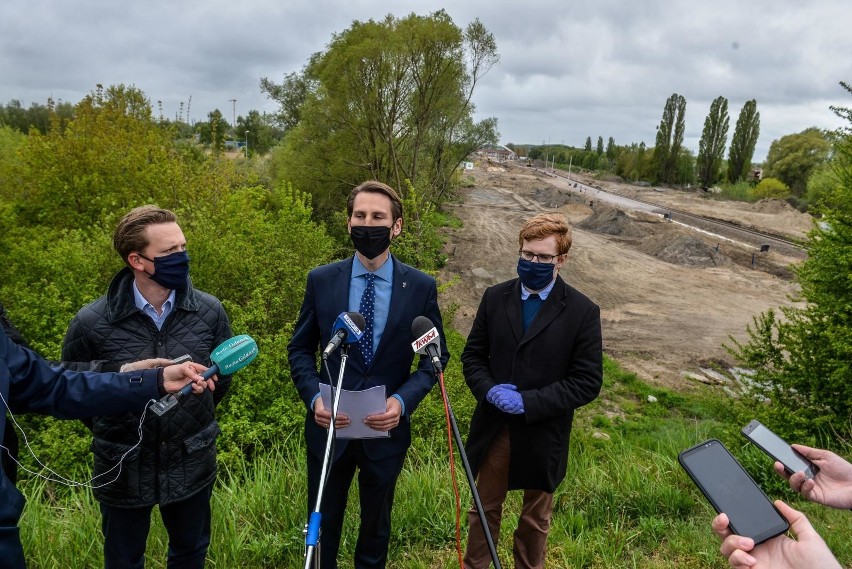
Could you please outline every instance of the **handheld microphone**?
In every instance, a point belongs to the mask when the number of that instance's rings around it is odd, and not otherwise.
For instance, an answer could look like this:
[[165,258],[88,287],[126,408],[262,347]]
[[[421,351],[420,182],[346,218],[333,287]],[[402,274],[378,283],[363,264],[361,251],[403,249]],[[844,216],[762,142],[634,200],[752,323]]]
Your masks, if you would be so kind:
[[437,372],[442,372],[442,365],[440,359],[440,350],[439,335],[437,329],[429,318],[421,315],[415,318],[412,324],[412,336],[416,339],[412,343],[412,347],[415,353],[427,355],[431,358],[432,365]]
[[[258,347],[256,341],[248,335],[239,335],[225,341],[215,348],[210,357],[213,364],[201,375],[205,380],[220,372],[226,376],[250,364],[258,356]],[[179,398],[189,394],[192,390],[192,383],[188,383],[175,394],[166,395],[159,401],[152,405],[152,409],[157,415],[161,416],[177,404]]]
[[359,312],[343,312],[337,317],[332,328],[332,337],[322,353],[322,357],[324,360],[342,344],[352,344],[358,342],[363,335],[366,324],[364,317]]

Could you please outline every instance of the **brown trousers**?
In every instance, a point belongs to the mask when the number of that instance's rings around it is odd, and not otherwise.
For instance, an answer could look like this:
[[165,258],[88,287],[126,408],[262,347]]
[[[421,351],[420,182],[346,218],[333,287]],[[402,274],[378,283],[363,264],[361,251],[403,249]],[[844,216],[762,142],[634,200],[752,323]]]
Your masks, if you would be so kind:
[[[550,528],[553,500],[553,494],[537,490],[524,490],[522,509],[514,536],[513,549],[514,565],[515,569],[543,569],[547,536]],[[479,469],[476,484],[480,499],[495,547],[498,541],[504,502],[508,492],[508,476],[510,449],[508,429],[504,428],[495,437]],[[492,561],[477,509],[473,505],[468,512],[469,531],[464,563],[466,569],[486,569],[491,566]]]

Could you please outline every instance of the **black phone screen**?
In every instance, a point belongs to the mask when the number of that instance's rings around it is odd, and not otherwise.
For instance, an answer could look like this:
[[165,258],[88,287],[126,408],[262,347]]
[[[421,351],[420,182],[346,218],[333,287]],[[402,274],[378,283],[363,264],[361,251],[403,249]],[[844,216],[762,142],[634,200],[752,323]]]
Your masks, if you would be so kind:
[[719,440],[712,439],[679,453],[679,462],[713,506],[717,512],[724,513],[729,517],[731,531],[739,535],[749,537],[758,543],[782,533],[788,529],[788,524],[767,497],[750,476],[729,452]]
[[754,420],[741,430],[743,434],[771,457],[783,464],[789,473],[804,471],[810,479],[814,474],[813,465],[798,453],[785,441],[758,421]]

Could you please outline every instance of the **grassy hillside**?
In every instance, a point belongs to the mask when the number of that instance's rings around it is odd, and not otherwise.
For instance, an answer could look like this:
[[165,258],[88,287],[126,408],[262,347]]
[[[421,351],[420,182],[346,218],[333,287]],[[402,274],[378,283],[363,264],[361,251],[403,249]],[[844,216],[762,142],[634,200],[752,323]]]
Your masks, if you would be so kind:
[[[578,412],[573,435],[568,476],[558,490],[547,556],[547,567],[619,568],[689,568],[726,567],[709,527],[714,512],[678,466],[677,452],[710,437],[721,438],[771,496],[783,499],[806,512],[843,564],[852,564],[852,515],[801,501],[772,473],[770,460],[747,444],[737,432],[748,418],[748,407],[711,392],[675,393],[646,385],[608,359],[605,365],[605,385],[600,399]],[[300,430],[282,434],[280,443],[253,462],[221,473],[213,498],[213,538],[208,567],[287,568],[303,566],[303,527],[307,518],[304,448]],[[437,423],[415,441],[397,488],[389,568],[444,568],[457,566],[455,504],[445,431]],[[90,490],[80,490],[54,501],[37,482],[28,482],[23,490],[30,499],[21,526],[31,568],[92,567],[101,565],[100,516]],[[447,386],[460,429],[466,431],[472,402],[462,382],[456,357],[448,370]],[[511,567],[511,536],[520,506],[520,494],[510,493],[498,550],[503,566]],[[357,500],[354,486],[342,546],[341,567],[350,567],[357,526]],[[167,537],[155,514],[149,544],[148,567],[164,567]],[[466,535],[466,511],[471,500],[460,461],[455,460],[462,507],[462,548]],[[432,423],[440,400],[437,388],[415,418]],[[451,352],[460,353],[462,338],[451,336]]]

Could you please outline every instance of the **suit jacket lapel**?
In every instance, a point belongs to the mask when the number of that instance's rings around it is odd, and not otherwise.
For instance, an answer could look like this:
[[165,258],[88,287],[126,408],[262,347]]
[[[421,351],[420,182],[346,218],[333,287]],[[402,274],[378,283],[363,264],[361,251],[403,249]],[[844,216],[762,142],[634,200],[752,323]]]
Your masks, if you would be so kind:
[[557,279],[551,292],[540,308],[539,312],[533,320],[527,332],[523,337],[521,344],[529,341],[543,331],[559,314],[565,307],[564,301],[566,294],[564,282],[558,275]]
[[515,283],[505,295],[504,300],[509,321],[512,330],[517,341],[520,342],[524,335],[523,327],[522,306],[520,284],[520,280],[516,279]]
[[[339,263],[338,268],[339,273],[336,278],[331,279],[331,287],[328,300],[332,308],[333,319],[343,312],[349,312],[349,307],[348,303],[351,283],[353,262],[354,257]],[[357,342],[351,346],[348,351],[349,364],[355,364],[362,369],[364,368],[364,360]],[[329,325],[329,331],[334,323],[333,320]],[[324,298],[319,301],[323,302]]]
[[[335,318],[341,313],[349,310],[348,304],[353,262],[353,257],[337,265],[339,273],[338,278],[332,279],[330,295],[328,301],[332,306],[332,311]],[[317,299],[322,303],[326,299]],[[334,323],[333,322],[329,324],[330,328]]]
[[392,335],[399,325],[403,310],[402,309],[408,301],[409,295],[413,287],[409,285],[406,279],[407,268],[392,256],[393,268],[393,280],[391,297],[387,321],[383,332],[381,341],[377,348],[372,361],[376,362],[389,342]]

